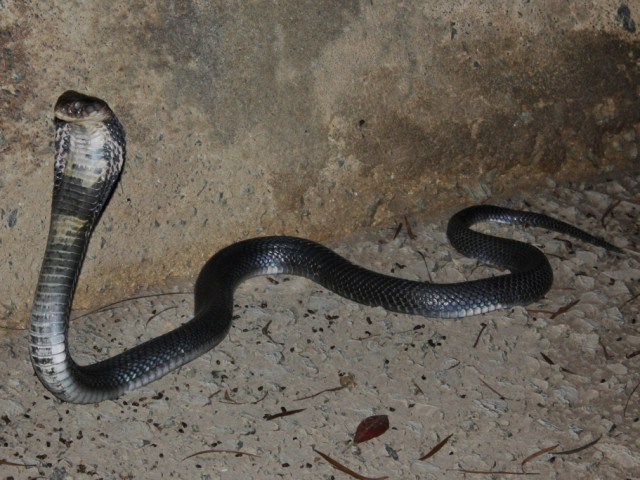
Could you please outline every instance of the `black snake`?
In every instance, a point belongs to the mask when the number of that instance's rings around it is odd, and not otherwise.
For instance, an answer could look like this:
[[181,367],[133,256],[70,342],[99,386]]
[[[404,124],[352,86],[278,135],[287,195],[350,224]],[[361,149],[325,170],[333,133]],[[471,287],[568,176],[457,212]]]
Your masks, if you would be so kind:
[[116,397],[128,390],[139,387],[196,358],[216,345],[226,336],[232,321],[234,288],[245,279],[260,274],[289,274],[305,276],[336,293],[361,304],[381,306],[390,311],[434,317],[464,317],[511,306],[527,304],[541,298],[551,286],[553,277],[550,265],[544,254],[534,247],[514,240],[490,236],[469,229],[474,223],[488,221],[544,227],[614,251],[620,251],[617,247],[572,226],[544,215],[485,205],[467,208],[454,215],[449,222],[447,232],[451,244],[461,253],[509,270],[509,274],[454,284],[432,284],[396,278],[370,271],[353,264],[322,245],[305,239],[283,236],[256,238],[233,244],[214,255],[201,270],[195,286],[195,313],[193,319],[172,331],[98,363],[82,366],[75,363],[69,352],[67,336],[70,310],[77,280],[91,233],[117,182],[125,158],[125,134],[122,126],[108,105],[100,99],[69,91],[59,98],[55,107],[56,149],[50,231],[30,319],[30,355],[35,372],[46,388],[61,400],[79,403],[88,403]]

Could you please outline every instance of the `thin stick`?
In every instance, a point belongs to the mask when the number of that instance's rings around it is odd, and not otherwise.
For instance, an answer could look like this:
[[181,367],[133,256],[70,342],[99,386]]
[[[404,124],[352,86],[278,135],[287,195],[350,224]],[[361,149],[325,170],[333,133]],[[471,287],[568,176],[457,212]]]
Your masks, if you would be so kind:
[[246,452],[234,450],[218,449],[209,449],[194,453],[184,458],[183,461],[190,458],[204,454],[211,453],[229,453],[234,454],[240,456],[244,456],[259,457],[259,455],[254,454]]
[[388,478],[388,476],[378,477],[374,478],[370,477],[366,477],[352,470],[333,459],[327,455],[315,449],[312,450],[323,458],[329,463],[337,469],[352,476],[353,477],[359,480],[384,480]]
[[423,461],[429,458],[437,453],[448,441],[452,436],[452,434],[450,434],[446,437],[429,451],[428,453],[423,456],[419,458],[419,461]]
[[545,448],[534,453],[525,458],[521,463],[521,467],[522,467],[524,472],[524,465],[530,461],[540,456],[553,450],[559,446],[559,444],[557,444],[550,447]]
[[556,452],[556,455],[568,455],[577,453],[590,447],[596,444],[602,437],[602,435],[601,435],[594,440],[582,446],[569,450],[560,452]]
[[93,314],[103,312],[112,308],[120,304],[136,300],[154,297],[166,296],[171,295],[182,295],[193,294],[193,292],[162,292],[164,293],[148,294],[140,295],[126,298],[122,299],[116,301],[102,306],[98,308],[77,316],[71,320],[76,320]]

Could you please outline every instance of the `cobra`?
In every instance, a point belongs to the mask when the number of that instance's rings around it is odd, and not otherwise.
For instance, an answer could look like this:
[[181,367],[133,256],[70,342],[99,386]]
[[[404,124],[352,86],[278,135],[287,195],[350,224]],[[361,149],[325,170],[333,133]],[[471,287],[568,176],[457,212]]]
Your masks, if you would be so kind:
[[56,129],[54,179],[50,229],[30,319],[30,356],[36,374],[45,387],[61,400],[78,403],[91,403],[113,398],[157,379],[208,351],[224,339],[232,323],[234,288],[244,280],[255,275],[291,274],[303,276],[348,299],[366,305],[383,307],[389,311],[433,317],[465,317],[517,305],[524,305],[542,298],[552,285],[552,269],[545,255],[535,247],[515,240],[491,236],[470,229],[475,223],[489,221],[542,227],[569,235],[615,252],[621,249],[570,225],[541,214],[484,205],[467,208],[454,215],[448,223],[447,234],[450,242],[460,253],[509,270],[508,274],[454,284],[432,284],[391,277],[357,266],[320,244],[300,238],[277,236],[250,239],[230,245],[213,256],[202,268],[195,285],[195,313],[191,320],[176,329],[105,360],[89,365],[78,365],[70,354],[67,334],[73,296],[91,233],[118,180],[125,159],[125,131],[112,111],[104,100],[67,90],[57,101],[54,111]]

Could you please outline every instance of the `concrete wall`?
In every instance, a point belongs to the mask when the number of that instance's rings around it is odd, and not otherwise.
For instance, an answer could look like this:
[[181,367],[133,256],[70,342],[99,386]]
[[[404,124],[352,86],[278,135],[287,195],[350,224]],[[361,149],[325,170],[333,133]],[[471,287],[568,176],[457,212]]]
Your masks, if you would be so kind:
[[222,246],[249,236],[285,233],[320,239],[343,235],[366,226],[393,222],[404,214],[435,212],[517,189],[534,187],[546,178],[573,180],[639,168],[636,134],[640,134],[638,89],[640,50],[634,21],[640,21],[640,2],[586,1],[368,1],[91,1],[24,2],[0,0],[0,275],[4,284],[0,312],[2,326],[25,326],[48,227],[53,153],[52,106],[60,93],[70,88],[105,98],[128,131],[128,160],[122,181],[94,237],[78,293],[78,306],[94,305],[173,275],[196,275],[206,258]]

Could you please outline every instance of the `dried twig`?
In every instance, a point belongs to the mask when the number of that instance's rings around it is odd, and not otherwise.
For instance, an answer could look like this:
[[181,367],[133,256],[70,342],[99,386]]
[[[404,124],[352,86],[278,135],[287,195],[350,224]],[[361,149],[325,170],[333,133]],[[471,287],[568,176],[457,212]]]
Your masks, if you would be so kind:
[[272,322],[270,319],[262,329],[262,334],[266,336],[272,343],[279,345],[284,345],[284,343],[278,342],[273,339],[270,334],[269,329],[270,326]]
[[417,390],[417,391],[423,395],[425,394],[423,390],[421,388],[415,381],[416,380],[412,380],[412,382],[414,386]]
[[446,437],[429,451],[428,453],[423,456],[419,458],[419,461],[423,461],[431,457],[437,453],[448,441],[452,436],[452,434],[450,434]]
[[[550,365],[555,365],[555,363],[550,357],[546,355],[542,352],[540,352],[541,357]],[[558,367],[562,372],[574,375],[576,373],[562,366]]]
[[282,417],[296,414],[301,412],[305,410],[305,408],[301,408],[303,409],[288,410],[284,409],[280,412],[275,414],[266,414],[262,417],[267,421],[275,419]]
[[76,320],[96,313],[102,313],[109,310],[114,308],[121,304],[128,302],[147,298],[164,296],[177,295],[192,295],[194,292],[161,292],[163,293],[147,294],[139,295],[126,298],[118,300],[95,309],[84,313],[73,318],[72,320]]
[[508,400],[506,397],[490,386],[487,382],[480,378],[479,380],[491,391],[497,395],[502,400]]
[[208,398],[210,399],[218,395],[222,390],[223,389],[218,389],[217,391],[209,395]]
[[573,449],[554,453],[557,455],[568,455],[577,453],[590,447],[596,444],[602,437],[602,435],[600,435],[594,440],[582,446]]
[[633,296],[622,304],[621,307],[623,307],[625,306],[639,297],[640,297],[640,293],[634,295]]
[[498,474],[507,475],[515,475],[528,476],[539,475],[539,472],[528,472],[506,471],[487,471],[477,470],[459,469],[458,472],[473,474],[492,475]]
[[415,240],[416,238],[417,237],[413,234],[410,223],[408,220],[407,216],[405,214],[404,218],[406,225],[407,233],[409,237],[411,240]]
[[327,455],[319,451],[314,448],[313,451],[319,455],[329,463],[337,469],[352,476],[353,477],[359,480],[383,480],[388,478],[388,476],[378,477],[368,477],[361,475],[345,466]]
[[486,329],[487,325],[488,324],[482,323],[481,324],[482,326],[477,336],[472,348],[476,348],[478,344],[482,334],[485,329]]
[[624,202],[632,203],[640,205],[640,197],[636,199],[633,199],[616,196],[612,195],[611,198]]
[[28,329],[25,327],[10,327],[6,325],[0,325],[0,329],[6,330],[17,331],[24,331]]
[[540,352],[540,354],[545,361],[550,365],[555,365],[555,363],[552,359],[542,352]]
[[536,313],[551,314],[550,319],[554,319],[558,316],[566,312],[574,306],[579,303],[580,300],[576,300],[566,305],[561,307],[557,310],[555,312],[553,311],[542,309],[525,309],[530,313]]
[[623,409],[623,417],[626,417],[626,411],[629,404],[631,398],[640,385],[640,383],[638,383],[632,390],[627,399],[625,403],[625,405]]
[[294,401],[299,401],[309,399],[317,396],[327,392],[334,392],[339,391],[347,387],[347,385],[340,385],[342,386],[325,389],[313,394],[307,396],[294,399]]
[[183,461],[192,457],[210,453],[227,453],[234,454],[238,456],[244,456],[259,457],[259,455],[254,454],[246,452],[234,450],[220,449],[209,449],[194,453],[184,458]]
[[378,337],[382,335],[380,334],[373,334],[369,333],[369,335],[364,337],[358,337],[354,340],[360,341],[369,340],[367,339]]
[[559,444],[557,444],[550,447],[545,448],[534,453],[525,458],[521,463],[521,467],[522,467],[524,472],[524,465],[530,461],[540,456],[553,450],[559,446]]
[[603,229],[606,229],[605,221],[604,221],[607,215],[611,214],[612,212],[622,201],[621,199],[616,199],[605,211],[602,215],[600,220],[601,226],[602,224]]
[[395,232],[393,236],[393,240],[395,240],[399,234],[402,228],[403,224],[401,221],[396,228]]
[[433,283],[431,275],[431,271],[430,271],[428,266],[427,261],[425,254],[418,250],[417,249],[417,253],[422,257],[424,265],[425,265],[425,269],[429,278],[429,280],[427,281],[423,281],[423,283]]
[[38,465],[32,464],[24,464],[11,462],[3,459],[0,459],[0,465],[14,466],[17,467],[23,467],[28,468],[35,467]]
[[[239,402],[231,398],[231,397],[228,390],[225,390],[224,399],[225,401],[222,403],[228,403],[238,405],[254,404],[253,405],[257,404],[261,402],[265,399],[269,392],[265,392],[263,396],[257,400],[250,402]],[[218,393],[217,391],[216,394]]]
[[562,307],[561,307],[554,313],[550,316],[550,319],[554,319],[558,316],[562,314],[567,312],[569,310],[574,306],[579,303],[580,299],[578,299],[574,301]]
[[603,351],[604,356],[606,360],[610,360],[614,358],[614,356],[608,353],[607,349],[605,345],[602,341],[602,339],[599,339],[599,342],[601,347]]
[[177,309],[177,306],[170,306],[151,316],[147,321],[145,325],[145,329],[147,327],[152,320],[168,310]]

